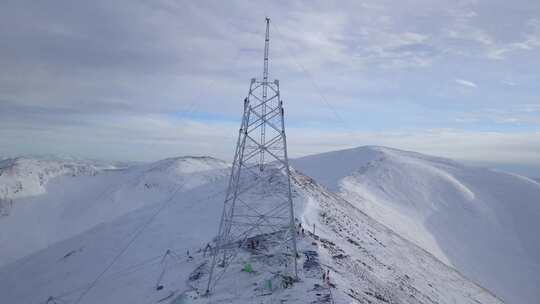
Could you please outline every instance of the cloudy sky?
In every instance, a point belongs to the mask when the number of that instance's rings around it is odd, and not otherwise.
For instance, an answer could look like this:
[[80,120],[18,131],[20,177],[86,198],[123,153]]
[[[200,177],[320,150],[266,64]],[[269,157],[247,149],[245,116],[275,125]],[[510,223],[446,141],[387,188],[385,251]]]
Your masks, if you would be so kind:
[[540,175],[540,0],[355,1],[332,4],[328,1],[133,1],[3,1],[0,10],[0,155],[39,154],[57,154],[101,159],[146,161],[181,155],[208,155],[230,159],[250,78],[261,75],[265,16],[272,18],[270,77],[279,79],[286,109],[290,154],[296,156],[362,145],[382,145],[411,150]]

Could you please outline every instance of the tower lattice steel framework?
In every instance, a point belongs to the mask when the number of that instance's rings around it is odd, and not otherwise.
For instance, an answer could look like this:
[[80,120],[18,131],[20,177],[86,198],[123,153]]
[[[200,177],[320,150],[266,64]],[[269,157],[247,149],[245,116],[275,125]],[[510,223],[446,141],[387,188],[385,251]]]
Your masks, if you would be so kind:
[[296,234],[285,130],[283,104],[281,99],[278,80],[268,81],[269,31],[270,19],[266,17],[266,27],[264,57],[264,66],[262,79],[251,79],[248,96],[244,100],[244,110],[222,214],[212,258],[206,292],[211,293],[241,248],[254,242],[253,239],[263,237],[272,246],[269,250],[273,256],[282,257],[283,272],[297,279],[297,261]]

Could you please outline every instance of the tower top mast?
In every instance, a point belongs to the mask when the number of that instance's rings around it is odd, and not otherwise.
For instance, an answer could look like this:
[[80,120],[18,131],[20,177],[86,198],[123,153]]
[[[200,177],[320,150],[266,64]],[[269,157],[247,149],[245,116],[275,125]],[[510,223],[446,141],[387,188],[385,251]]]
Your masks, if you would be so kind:
[[269,28],[270,18],[267,17],[265,18],[266,22],[266,29],[265,40],[264,59],[263,79],[264,83],[268,81],[268,71],[269,51]]
[[[269,32],[269,26],[270,20],[267,16],[265,19],[266,23],[265,43],[264,56],[264,63],[262,85],[262,95],[261,112],[260,114],[263,120],[267,120],[267,111],[268,89],[268,73],[269,51],[269,39],[270,41]],[[264,147],[266,144],[266,124],[262,124],[260,130],[260,144]],[[261,149],[259,152],[259,170],[262,171],[264,170],[265,162],[265,150]]]

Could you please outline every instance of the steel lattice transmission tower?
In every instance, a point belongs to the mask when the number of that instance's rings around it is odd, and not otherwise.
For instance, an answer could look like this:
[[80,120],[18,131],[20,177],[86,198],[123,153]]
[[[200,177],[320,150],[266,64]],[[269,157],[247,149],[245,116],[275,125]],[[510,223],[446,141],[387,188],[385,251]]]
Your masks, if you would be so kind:
[[206,292],[210,293],[239,251],[255,238],[264,238],[267,244],[271,244],[270,253],[282,258],[283,272],[297,279],[297,261],[296,234],[285,130],[283,105],[281,100],[278,80],[268,81],[269,43],[269,27],[270,19],[266,17],[266,27],[264,57],[264,66],[262,79],[252,78],[248,95],[244,100],[244,109],[231,172],[211,265]]

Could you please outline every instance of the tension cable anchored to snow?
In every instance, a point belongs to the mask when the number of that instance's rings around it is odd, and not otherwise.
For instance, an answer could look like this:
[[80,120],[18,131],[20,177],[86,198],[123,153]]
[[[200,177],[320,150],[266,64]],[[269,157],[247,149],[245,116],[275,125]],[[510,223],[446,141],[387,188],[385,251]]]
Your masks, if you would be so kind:
[[[162,211],[170,205],[176,195],[179,191],[183,185],[179,185],[173,192],[171,196],[166,200],[162,201],[161,206],[159,206],[155,212],[138,228],[132,237],[124,247],[114,257],[111,261],[98,275],[81,294],[75,302],[77,304],[81,302],[88,292],[94,288],[97,283],[105,274],[118,260],[129,248],[133,243],[148,227]],[[196,202],[201,202],[212,198],[223,193],[225,191],[217,191],[216,193],[212,194],[205,198],[199,200]]]
[[[156,255],[142,261],[126,267],[116,272],[104,276],[99,280],[115,280],[122,277],[144,270],[146,266],[151,266],[159,264],[163,266],[162,262],[164,258],[168,251],[170,251],[170,255],[176,259],[175,263],[171,264],[168,264],[162,269],[165,270],[180,263],[182,263],[182,260],[178,254],[176,250],[170,249],[164,254]],[[90,286],[91,282],[78,287],[50,297],[46,300],[54,300],[60,303],[64,303],[62,299],[67,297],[75,293],[82,291],[86,289]],[[184,263],[190,262],[190,260],[185,260]]]
[[[174,251],[170,249],[168,249],[161,259],[160,263],[162,267],[162,271],[161,271],[157,281],[156,284],[156,290],[160,290],[163,289],[162,281],[165,274],[169,266],[168,262],[170,258],[174,258],[176,262],[177,261],[181,259],[180,258],[178,254]],[[190,256],[188,256],[188,258],[193,258]]]

